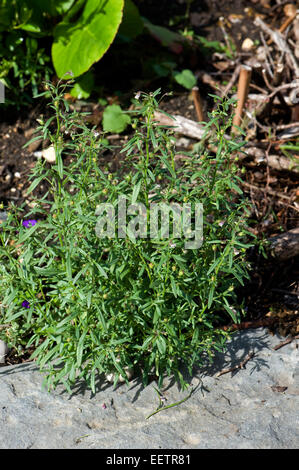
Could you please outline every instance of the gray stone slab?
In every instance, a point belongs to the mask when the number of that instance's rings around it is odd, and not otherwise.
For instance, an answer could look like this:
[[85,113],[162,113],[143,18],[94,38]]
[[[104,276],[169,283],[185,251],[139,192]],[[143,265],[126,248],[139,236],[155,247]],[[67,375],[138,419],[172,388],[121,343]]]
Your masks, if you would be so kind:
[[[50,393],[42,388],[43,377],[34,363],[0,367],[0,448],[16,449],[21,448],[63,449],[67,448],[124,449],[258,449],[299,448],[299,385],[298,340],[276,351],[272,348],[284,338],[269,335],[265,329],[240,331],[234,335],[225,354],[217,354],[214,363],[197,370],[192,378],[192,386],[199,385],[189,399],[180,405],[160,412],[148,419],[145,418],[158,407],[158,398],[154,388],[155,382],[144,388],[138,378],[131,381],[129,387],[123,383],[115,389],[107,382],[98,383],[95,396],[80,382],[71,396],[61,387]],[[190,391],[181,392],[171,379],[166,379],[164,393],[167,399],[166,404],[171,404],[186,397]],[[241,369],[217,377],[218,372],[241,362],[253,350],[255,356]],[[288,387],[283,390],[275,387]]]

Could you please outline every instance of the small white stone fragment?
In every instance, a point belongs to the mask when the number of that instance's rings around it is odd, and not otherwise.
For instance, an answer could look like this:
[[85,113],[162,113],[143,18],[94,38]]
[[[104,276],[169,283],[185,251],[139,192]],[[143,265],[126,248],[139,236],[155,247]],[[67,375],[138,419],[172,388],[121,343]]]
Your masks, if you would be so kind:
[[34,156],[39,158],[43,157],[47,162],[51,163],[55,163],[56,159],[56,157],[55,150],[53,145],[52,145],[46,149],[39,151],[34,152]]
[[248,52],[252,50],[254,46],[254,42],[250,38],[246,38],[243,42],[241,47],[243,51],[244,51]]
[[50,163],[55,163],[56,159],[56,156],[54,146],[50,146],[49,148],[43,150],[42,153],[43,158]]
[[5,362],[5,357],[8,353],[9,349],[6,343],[2,340],[0,340],[0,364],[4,364]]

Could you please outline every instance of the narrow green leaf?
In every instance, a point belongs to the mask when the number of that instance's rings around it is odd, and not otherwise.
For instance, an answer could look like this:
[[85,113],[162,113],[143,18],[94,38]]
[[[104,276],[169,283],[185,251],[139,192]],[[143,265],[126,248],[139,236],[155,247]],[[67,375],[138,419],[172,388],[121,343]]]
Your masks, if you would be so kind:
[[69,252],[67,253],[66,262],[66,270],[67,278],[68,280],[72,280],[72,269],[71,256]]
[[77,347],[76,357],[77,359],[77,367],[80,367],[82,362],[82,358],[84,346],[84,342],[87,332],[88,331],[84,331],[79,340]]
[[159,336],[156,341],[157,346],[159,351],[161,355],[164,355],[166,351],[166,342],[164,337],[163,336]]
[[134,186],[132,196],[132,202],[130,203],[135,204],[136,201],[138,197],[140,190],[142,181],[141,180]]
[[210,308],[212,304],[214,295],[215,287],[216,286],[212,286],[209,292],[208,301],[208,308]]

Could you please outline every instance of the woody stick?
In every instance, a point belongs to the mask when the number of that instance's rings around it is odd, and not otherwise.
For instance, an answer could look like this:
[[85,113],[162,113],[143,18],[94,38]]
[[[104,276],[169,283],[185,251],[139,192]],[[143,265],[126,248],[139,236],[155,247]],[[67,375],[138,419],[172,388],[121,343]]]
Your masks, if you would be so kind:
[[[284,32],[286,29],[293,21],[296,18],[297,14],[297,10],[295,5],[291,4],[287,4],[284,8],[284,12],[287,18],[280,27],[279,30],[280,33]],[[268,45],[272,44],[273,40],[271,37],[267,42]]]
[[204,121],[204,116],[202,106],[201,98],[200,96],[198,86],[197,88],[196,86],[192,88],[192,96],[194,103],[198,120],[199,121],[201,122]]
[[[246,101],[248,93],[249,85],[251,77],[252,68],[243,64],[240,68],[237,96],[237,106],[234,118],[233,119],[233,126],[240,126],[241,122],[244,105]],[[236,132],[235,128],[232,132]]]

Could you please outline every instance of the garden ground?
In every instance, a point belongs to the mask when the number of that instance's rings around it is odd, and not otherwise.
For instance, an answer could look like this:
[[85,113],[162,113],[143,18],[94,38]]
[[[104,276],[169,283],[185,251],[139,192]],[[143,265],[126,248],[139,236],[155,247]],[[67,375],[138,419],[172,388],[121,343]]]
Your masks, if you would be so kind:
[[[271,77],[265,78],[261,70],[265,67],[272,67],[274,71],[282,52],[275,43],[265,46],[263,41],[269,42],[269,36],[255,23],[255,14],[274,31],[282,25],[285,19],[283,8],[286,2],[264,1],[232,1],[190,2],[190,11],[186,20],[186,1],[157,1],[140,2],[140,13],[156,24],[170,28],[175,31],[185,29],[210,41],[220,41],[227,47],[228,51],[203,53],[190,34],[188,47],[173,54],[180,68],[189,68],[196,76],[205,115],[213,109],[213,100],[208,94],[220,94],[225,90],[228,95],[235,94],[239,75],[234,73],[240,64],[251,64],[252,72],[246,109],[250,113],[256,106],[256,95],[267,97],[279,86],[288,84],[297,77],[288,58],[283,56],[284,72],[277,86],[269,83]],[[290,90],[286,86],[258,116],[246,115],[247,148],[255,149],[239,163],[247,170],[243,176],[243,189],[253,204],[251,227],[259,237],[271,237],[298,227],[299,196],[298,187],[298,151],[284,152],[281,145],[292,144],[296,147],[298,131],[298,105],[290,100]],[[263,324],[284,336],[297,336],[299,331],[298,299],[299,293],[299,269],[298,256],[284,261],[271,258],[266,259],[252,252],[248,255],[253,264],[251,280],[240,292],[240,297],[245,297],[247,327]],[[197,121],[196,109],[189,92],[169,82],[169,78],[144,76],[139,63],[150,61],[155,54],[162,59],[171,52],[165,47],[161,53],[161,44],[153,37],[136,38],[143,55],[142,59],[134,53],[135,45],[131,45],[125,57],[125,46],[120,46],[118,50],[111,49],[95,68],[98,80],[103,82],[103,93],[108,103],[118,102],[125,108],[130,106],[130,100],[139,89],[150,91],[161,87],[163,92],[173,90],[173,95],[164,99],[161,108],[171,114],[178,115]],[[30,196],[25,195],[29,185],[28,176],[36,161],[35,151],[47,146],[47,142],[33,143],[24,150],[23,145],[30,139],[37,124],[36,120],[49,112],[44,101],[40,99],[28,109],[10,110],[1,116],[0,131],[1,135],[0,152],[0,199],[5,209],[10,202],[20,205],[25,202],[30,207]],[[71,103],[77,108],[91,113],[87,119],[100,131],[104,106],[98,103],[95,96],[86,102],[78,101]],[[119,153],[115,150],[107,153],[104,164],[109,166],[112,171],[119,166]],[[121,134],[107,136],[113,145],[121,146],[128,138],[131,132],[129,128]],[[284,33],[295,46],[297,40],[298,20],[294,20]],[[186,136],[179,139],[178,150],[190,150],[197,140]],[[286,158],[291,162],[288,170],[270,164],[273,154],[284,162]],[[248,51],[241,47],[247,37],[255,44]],[[18,362],[18,358],[12,354],[8,359],[8,364]],[[114,59],[122,53],[124,60],[118,62]],[[258,51],[257,46],[264,47],[264,56]],[[43,195],[43,188],[35,189]],[[262,60],[262,68],[256,64]]]

